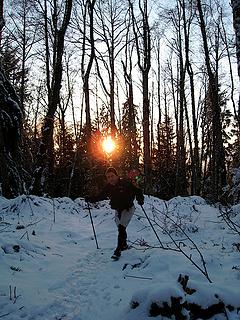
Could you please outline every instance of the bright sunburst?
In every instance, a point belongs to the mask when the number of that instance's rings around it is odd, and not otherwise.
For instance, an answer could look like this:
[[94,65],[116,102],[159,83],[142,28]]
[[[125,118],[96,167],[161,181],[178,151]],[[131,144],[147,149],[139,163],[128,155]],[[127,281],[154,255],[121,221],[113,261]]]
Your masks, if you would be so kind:
[[114,142],[110,136],[106,137],[105,137],[102,144],[103,148],[103,150],[107,153],[112,153],[116,146],[115,142]]

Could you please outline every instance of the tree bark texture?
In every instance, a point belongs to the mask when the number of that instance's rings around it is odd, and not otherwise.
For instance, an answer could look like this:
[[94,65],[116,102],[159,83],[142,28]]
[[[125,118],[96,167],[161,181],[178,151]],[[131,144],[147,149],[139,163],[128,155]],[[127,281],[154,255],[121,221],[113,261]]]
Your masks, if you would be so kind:
[[[233,25],[235,30],[236,40],[236,51],[237,60],[238,76],[240,81],[240,0],[231,0],[232,9],[233,15]],[[237,120],[239,124],[240,122],[240,93],[239,96],[238,105],[237,116]]]
[[213,195],[214,200],[217,201],[222,192],[222,187],[226,185],[225,153],[223,145],[222,131],[221,114],[221,109],[219,104],[218,91],[218,80],[212,69],[210,62],[210,55],[208,46],[206,28],[202,9],[202,5],[201,0],[197,0],[197,7],[200,21],[200,25],[203,42],[205,56],[205,60],[208,78],[208,82],[209,90],[208,90],[210,109],[211,107],[212,133],[212,157],[210,160],[210,173],[211,187]]
[[[65,5],[65,10],[62,24],[59,29],[58,26],[57,10],[56,9],[53,15],[54,36],[53,59],[53,68],[50,92],[49,97],[48,108],[42,128],[42,136],[41,143],[37,157],[37,164],[31,189],[31,192],[40,196],[43,192],[51,193],[53,187],[52,182],[53,182],[54,164],[54,143],[53,138],[54,122],[54,118],[60,99],[60,93],[62,77],[62,60],[64,49],[64,40],[66,31],[70,21],[72,6],[72,0],[66,0]],[[57,8],[56,4],[54,8]]]
[[[84,11],[84,24],[83,28],[84,32],[83,36],[82,53],[82,62],[81,66],[83,83],[83,89],[85,101],[86,124],[87,140],[90,141],[91,133],[91,118],[90,107],[89,84],[89,79],[91,70],[95,56],[94,35],[94,7],[96,0],[90,1],[92,0],[87,0],[84,5],[85,6]],[[87,27],[87,14],[89,17],[89,31],[90,51],[90,55],[87,67],[85,67],[86,61],[86,47],[87,31],[86,33]]]
[[151,65],[151,33],[149,25],[147,7],[147,1],[145,0],[143,2],[143,8],[141,5],[141,1],[139,1],[139,9],[141,14],[142,24],[142,31],[139,35],[139,29],[134,13],[133,4],[131,0],[129,0],[129,4],[132,18],[133,28],[137,53],[138,61],[138,65],[141,72],[142,78],[142,86],[143,120],[142,122],[143,126],[143,151],[144,163],[145,185],[145,192],[150,194],[152,186],[152,166],[150,144],[150,116],[149,93],[149,73]]
[[[190,57],[190,50],[189,46],[190,40],[190,36],[191,18],[189,19],[186,18],[186,5],[185,0],[182,0],[181,4],[183,12],[183,22],[185,46],[186,64],[186,69],[189,77],[190,87],[191,98],[192,110],[192,115],[193,137],[194,147],[191,153],[191,160],[192,182],[192,194],[196,194],[199,195],[201,190],[200,186],[201,178],[201,172],[199,158],[198,130],[196,111],[195,93],[194,76],[191,62]],[[189,138],[190,140],[190,135]]]

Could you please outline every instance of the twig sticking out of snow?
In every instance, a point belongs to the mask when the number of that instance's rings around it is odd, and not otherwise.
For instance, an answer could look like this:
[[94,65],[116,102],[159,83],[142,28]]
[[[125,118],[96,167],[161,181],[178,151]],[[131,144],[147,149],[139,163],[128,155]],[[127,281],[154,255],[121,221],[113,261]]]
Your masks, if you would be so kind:
[[27,194],[26,198],[28,202],[30,209],[31,212],[31,216],[34,216],[34,214],[30,200],[30,196],[28,195]]
[[239,235],[240,235],[240,225],[239,225],[231,219],[231,209],[229,210],[225,209],[225,211],[220,207],[219,206],[220,216],[224,221],[230,229]]
[[144,277],[138,276],[128,275],[124,275],[124,279],[127,278],[141,279],[146,280],[152,280],[152,278],[150,277]]
[[[205,260],[201,252],[198,247],[195,243],[188,235],[181,226],[174,221],[168,214],[168,208],[166,203],[165,202],[166,212],[162,212],[155,207],[153,206],[156,212],[160,213],[160,214],[164,215],[165,220],[169,220],[170,221],[174,224],[176,228],[180,230],[181,232],[186,238],[193,246],[196,250],[200,257],[202,263],[202,267],[200,266],[193,260],[192,255],[187,254],[183,248],[184,241],[180,241],[179,242],[174,239],[170,231],[169,232],[165,226],[165,228],[158,223],[155,218],[151,220],[161,229],[168,235],[178,250],[180,252],[201,272],[207,279],[211,284],[212,282],[207,272],[206,264]],[[162,248],[168,250],[171,249],[168,247],[166,248]]]
[[21,296],[19,294],[18,296],[16,292],[17,292],[16,286],[14,286],[13,290],[11,284],[9,287],[9,298],[12,302],[13,300],[13,304],[16,303],[17,298]]

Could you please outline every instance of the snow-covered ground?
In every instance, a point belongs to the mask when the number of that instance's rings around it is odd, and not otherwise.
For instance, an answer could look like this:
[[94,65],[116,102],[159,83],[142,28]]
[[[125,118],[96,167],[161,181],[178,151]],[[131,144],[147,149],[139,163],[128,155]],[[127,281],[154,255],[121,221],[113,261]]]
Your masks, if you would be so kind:
[[[114,221],[114,214],[106,200],[90,206],[99,246],[97,250],[88,209],[83,199],[79,198],[74,201],[68,198],[49,199],[32,196],[21,196],[10,200],[0,197],[0,319],[17,320],[23,319],[48,320],[143,320],[155,315],[157,319],[203,319],[207,313],[192,314],[187,306],[199,305],[202,309],[198,312],[210,310],[211,306],[220,306],[221,311],[210,319],[240,319],[240,204],[220,213],[218,208],[208,205],[201,197],[178,197],[165,202],[153,197],[145,197],[144,208],[157,234],[154,233],[141,207],[136,204],[135,214],[128,228],[128,239],[133,248],[123,252],[119,261],[112,261],[110,257],[116,245],[117,230]],[[176,317],[170,315],[174,306],[182,314]],[[169,318],[158,315],[167,310]],[[178,279],[186,280],[189,276],[189,281],[179,283]]]

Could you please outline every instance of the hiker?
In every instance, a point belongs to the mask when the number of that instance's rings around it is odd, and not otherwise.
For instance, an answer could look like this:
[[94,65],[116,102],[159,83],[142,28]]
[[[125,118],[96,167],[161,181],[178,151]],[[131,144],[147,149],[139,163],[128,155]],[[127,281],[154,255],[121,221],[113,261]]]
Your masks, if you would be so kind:
[[126,229],[135,211],[134,202],[135,197],[139,205],[144,205],[144,197],[141,189],[132,184],[131,181],[124,179],[120,178],[115,168],[111,167],[106,170],[105,176],[106,174],[107,184],[98,195],[94,196],[89,196],[85,197],[85,202],[95,202],[103,200],[110,198],[110,202],[111,208],[115,210],[115,221],[118,228],[118,239],[117,246],[112,257],[114,259],[118,259],[121,255],[121,251],[128,249],[127,240],[127,234]]

